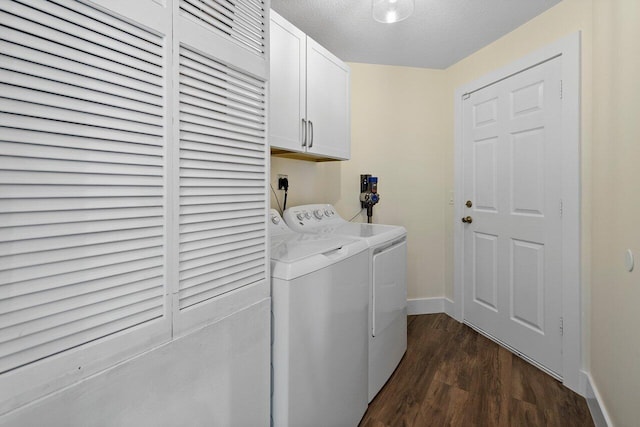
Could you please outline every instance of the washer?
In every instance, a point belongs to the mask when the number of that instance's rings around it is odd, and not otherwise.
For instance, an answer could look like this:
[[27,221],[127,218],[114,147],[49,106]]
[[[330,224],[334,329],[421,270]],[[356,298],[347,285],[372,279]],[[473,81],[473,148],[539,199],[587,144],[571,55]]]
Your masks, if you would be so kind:
[[369,272],[370,282],[368,326],[369,324],[368,401],[372,400],[390,377],[404,355],[407,345],[407,294],[406,271],[406,228],[398,226],[374,224],[352,223],[339,216],[331,204],[312,204],[289,208],[284,213],[285,221],[293,231],[327,235],[337,235],[357,238],[367,242],[369,249]]
[[273,371],[272,414],[274,426],[340,426],[357,426],[367,408],[368,312],[368,255],[366,242],[346,237],[303,234],[291,231],[276,211],[271,209],[269,226],[271,250],[272,317],[272,367]]

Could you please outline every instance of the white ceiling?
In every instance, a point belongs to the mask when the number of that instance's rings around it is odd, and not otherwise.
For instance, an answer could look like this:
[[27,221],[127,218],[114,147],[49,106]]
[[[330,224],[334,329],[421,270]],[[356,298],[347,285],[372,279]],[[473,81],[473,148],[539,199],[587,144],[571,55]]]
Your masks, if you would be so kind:
[[415,0],[414,14],[400,23],[384,24],[374,21],[371,14],[371,0],[271,0],[271,7],[295,25],[344,61],[444,69],[494,41],[553,6],[562,0]]

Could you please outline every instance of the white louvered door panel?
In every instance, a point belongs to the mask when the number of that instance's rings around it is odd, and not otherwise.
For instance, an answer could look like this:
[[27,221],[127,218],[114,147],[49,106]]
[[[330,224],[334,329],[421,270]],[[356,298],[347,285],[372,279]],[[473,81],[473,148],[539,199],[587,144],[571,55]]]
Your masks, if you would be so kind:
[[177,0],[175,27],[176,34],[198,33],[197,38],[206,41],[206,45],[215,53],[215,57],[227,64],[231,64],[256,76],[266,76],[267,71],[268,45],[267,41],[269,0]]
[[[219,6],[230,2],[219,0],[187,1],[192,5],[199,4],[198,8],[191,8],[189,18],[185,18],[185,1],[180,1],[174,8],[174,72],[178,86],[178,98],[173,102],[180,115],[173,133],[180,146],[174,148],[179,163],[173,166],[178,177],[174,183],[179,199],[179,209],[174,213],[178,223],[174,232],[178,242],[176,278],[178,289],[174,299],[174,333],[180,334],[198,325],[230,315],[235,310],[269,296],[268,264],[266,243],[267,185],[268,167],[266,136],[266,77],[268,70],[265,62],[254,62],[262,56],[237,45],[237,39],[231,43],[235,55],[228,55],[227,47],[208,26],[215,10],[228,16]],[[261,20],[263,29],[266,17],[248,14],[257,7],[252,6],[264,2],[255,0],[235,0],[234,19],[239,25],[247,20]],[[255,61],[245,62],[248,54]]]
[[252,284],[266,282],[266,237],[265,220],[266,206],[265,183],[266,179],[265,136],[265,83],[241,71],[232,68],[186,45],[181,45],[179,51],[179,137],[180,141],[179,186],[180,201],[179,216],[179,289],[177,305],[181,311],[209,301],[213,298]]
[[[167,100],[169,61],[166,33],[170,32],[170,9],[157,7],[148,9],[150,19],[154,14],[166,26],[150,30],[89,3],[72,1],[0,1],[0,373],[9,371],[9,380],[20,367],[38,361],[33,368],[38,375],[53,372],[68,383],[75,376],[64,370],[64,352],[83,350],[91,344],[82,367],[74,360],[72,369],[84,373],[112,356],[133,353],[170,336],[165,270],[166,170]],[[37,385],[21,385],[10,391],[14,396]],[[55,370],[42,365],[54,354]],[[11,395],[0,393],[0,410]]]

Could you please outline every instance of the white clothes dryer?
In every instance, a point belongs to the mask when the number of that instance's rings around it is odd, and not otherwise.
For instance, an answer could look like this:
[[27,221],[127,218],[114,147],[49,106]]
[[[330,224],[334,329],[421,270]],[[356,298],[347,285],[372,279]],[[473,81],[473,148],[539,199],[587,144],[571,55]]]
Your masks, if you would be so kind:
[[367,369],[368,351],[367,334],[368,258],[367,245],[362,241],[342,236],[327,236],[304,234],[291,231],[275,210],[271,210],[269,222],[272,296],[272,410],[273,426],[333,426],[337,427],[357,426],[367,408]]
[[289,208],[284,213],[285,222],[294,231],[323,235],[346,236],[360,239],[366,242],[369,248],[369,326],[368,397],[369,402],[375,397],[394,371],[406,351],[407,345],[407,332],[406,229],[400,226],[360,223],[352,223],[339,216],[331,204],[312,204]]

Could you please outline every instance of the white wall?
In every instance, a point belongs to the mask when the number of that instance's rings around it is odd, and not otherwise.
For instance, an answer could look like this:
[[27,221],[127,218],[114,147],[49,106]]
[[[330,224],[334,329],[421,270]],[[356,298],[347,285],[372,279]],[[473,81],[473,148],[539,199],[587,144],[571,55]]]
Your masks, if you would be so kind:
[[270,299],[266,299],[220,321],[154,349],[0,417],[0,426],[45,426],[49,427],[148,426],[152,427],[197,426],[260,426],[269,424],[270,410]]

